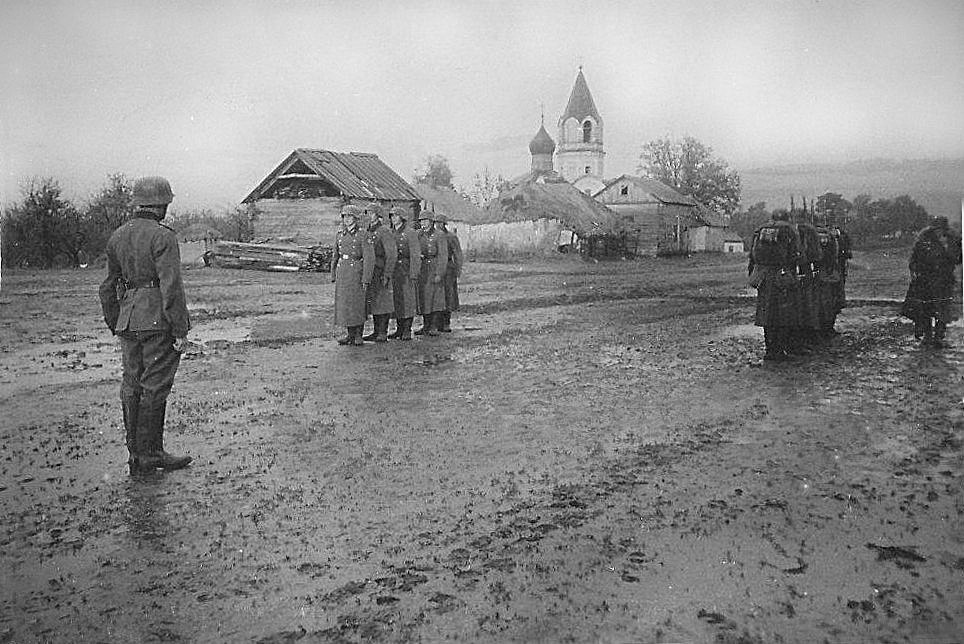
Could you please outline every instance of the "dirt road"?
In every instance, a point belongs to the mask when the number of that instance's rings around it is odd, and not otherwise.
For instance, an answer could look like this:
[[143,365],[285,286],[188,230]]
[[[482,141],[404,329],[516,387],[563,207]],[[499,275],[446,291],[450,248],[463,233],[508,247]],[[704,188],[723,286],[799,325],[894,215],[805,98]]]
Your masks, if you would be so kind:
[[469,264],[461,312],[450,336],[354,349],[334,345],[328,275],[199,270],[185,274],[201,354],[182,363],[168,413],[168,444],[197,458],[187,471],[128,476],[118,398],[119,352],[100,321],[95,291],[100,272],[5,273],[0,296],[0,441],[0,642],[149,641],[812,642],[817,641],[954,642],[964,630],[964,461],[964,353],[961,327],[951,327],[952,350],[920,349],[888,300],[901,296],[902,258],[859,257],[851,273],[853,301],[837,323],[843,334],[816,355],[779,365],[761,364],[762,332],[751,326],[753,301],[743,287],[744,262],[726,257],[613,263]]

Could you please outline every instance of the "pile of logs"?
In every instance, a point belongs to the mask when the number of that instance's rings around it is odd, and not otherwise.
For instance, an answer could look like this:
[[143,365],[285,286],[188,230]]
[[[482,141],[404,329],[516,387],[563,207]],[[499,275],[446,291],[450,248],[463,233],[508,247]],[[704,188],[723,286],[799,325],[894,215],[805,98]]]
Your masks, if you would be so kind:
[[220,241],[215,243],[207,255],[207,260],[214,266],[222,268],[234,268],[276,271],[297,271],[301,270],[324,271],[330,270],[331,258],[331,247],[320,246],[309,248],[287,244],[251,243]]

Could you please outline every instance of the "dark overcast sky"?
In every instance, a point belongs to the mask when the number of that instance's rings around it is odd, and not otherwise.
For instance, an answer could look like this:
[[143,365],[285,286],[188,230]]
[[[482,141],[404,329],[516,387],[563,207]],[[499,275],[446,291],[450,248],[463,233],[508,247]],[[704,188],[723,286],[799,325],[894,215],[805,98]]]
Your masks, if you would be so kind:
[[868,157],[921,158],[964,156],[964,3],[957,1],[860,1],[496,2],[83,2],[13,2],[0,3],[0,119],[3,203],[16,199],[21,180],[34,175],[56,176],[72,196],[86,196],[103,184],[107,173],[166,174],[175,186],[177,208],[228,206],[237,202],[294,147],[376,152],[407,179],[429,153],[445,154],[462,184],[484,167],[511,177],[529,168],[527,144],[539,127],[540,105],[545,104],[547,130],[556,139],[556,122],[581,64],[605,124],[606,176],[634,171],[642,143],[661,136],[694,135],[735,167]]

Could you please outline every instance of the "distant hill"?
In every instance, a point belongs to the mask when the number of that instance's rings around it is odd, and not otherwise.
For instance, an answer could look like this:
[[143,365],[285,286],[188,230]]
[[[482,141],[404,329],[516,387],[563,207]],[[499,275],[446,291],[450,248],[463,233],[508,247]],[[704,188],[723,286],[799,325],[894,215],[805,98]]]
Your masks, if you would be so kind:
[[964,191],[964,159],[930,160],[904,160],[871,159],[844,163],[808,164],[792,164],[739,170],[742,181],[741,206],[745,208],[764,200],[769,208],[789,207],[791,194],[799,207],[802,195],[809,201],[827,192],[839,193],[851,201],[859,194],[868,194],[875,198],[889,198],[907,194],[926,209],[929,214],[960,218]]

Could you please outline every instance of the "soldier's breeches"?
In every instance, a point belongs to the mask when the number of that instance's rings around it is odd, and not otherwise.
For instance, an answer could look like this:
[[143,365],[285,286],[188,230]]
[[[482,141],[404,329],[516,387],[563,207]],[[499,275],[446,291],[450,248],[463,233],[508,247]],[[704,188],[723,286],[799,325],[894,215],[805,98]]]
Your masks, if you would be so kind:
[[171,391],[181,355],[173,349],[173,337],[166,333],[146,332],[125,332],[119,336],[122,348],[123,376],[120,393],[129,440],[140,454],[163,449],[163,428],[167,397]]

